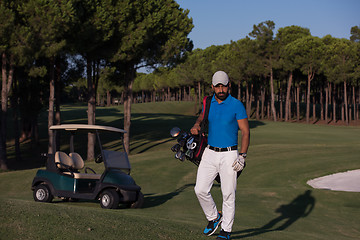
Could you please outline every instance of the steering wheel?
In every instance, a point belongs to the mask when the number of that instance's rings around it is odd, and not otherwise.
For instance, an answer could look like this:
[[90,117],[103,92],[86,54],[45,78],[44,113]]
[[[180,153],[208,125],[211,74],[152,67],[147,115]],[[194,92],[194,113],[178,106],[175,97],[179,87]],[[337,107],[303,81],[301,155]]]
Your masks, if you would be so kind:
[[102,154],[100,154],[95,158],[95,162],[97,163],[99,163],[103,162]]
[[88,167],[85,168],[85,173],[89,173],[86,171],[89,170],[93,172],[95,174],[97,173],[92,169]]

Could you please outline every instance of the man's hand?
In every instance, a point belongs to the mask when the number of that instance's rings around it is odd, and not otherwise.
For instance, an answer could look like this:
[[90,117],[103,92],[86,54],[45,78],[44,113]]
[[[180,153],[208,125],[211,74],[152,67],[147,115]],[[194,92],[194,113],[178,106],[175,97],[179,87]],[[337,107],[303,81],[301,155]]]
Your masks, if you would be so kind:
[[190,131],[192,133],[190,134],[197,135],[198,135],[201,128],[200,129],[200,124],[199,123],[195,123],[193,127],[192,127]]
[[243,170],[243,169],[245,166],[245,158],[241,155],[239,155],[232,165],[232,166],[234,170],[234,171],[238,172],[242,170]]

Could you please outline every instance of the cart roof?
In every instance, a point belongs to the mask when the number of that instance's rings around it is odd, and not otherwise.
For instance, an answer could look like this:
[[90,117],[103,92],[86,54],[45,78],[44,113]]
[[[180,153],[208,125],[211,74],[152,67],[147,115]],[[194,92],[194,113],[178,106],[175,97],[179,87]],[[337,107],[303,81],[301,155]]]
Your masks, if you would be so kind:
[[117,128],[108,126],[93,125],[83,124],[62,124],[60,125],[54,125],[49,128],[51,130],[64,130],[68,131],[85,130],[102,130],[116,132],[122,133],[126,133],[126,131],[122,129]]

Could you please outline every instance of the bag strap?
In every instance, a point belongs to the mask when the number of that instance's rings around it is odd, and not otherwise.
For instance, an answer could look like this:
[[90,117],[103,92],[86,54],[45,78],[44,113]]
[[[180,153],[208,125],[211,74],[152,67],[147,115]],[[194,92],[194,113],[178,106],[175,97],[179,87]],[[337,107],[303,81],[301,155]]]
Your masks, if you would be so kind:
[[201,135],[206,132],[208,125],[208,118],[212,96],[205,96],[203,99],[203,104],[204,108],[203,113],[203,119],[200,125],[201,129],[200,130],[200,135]]

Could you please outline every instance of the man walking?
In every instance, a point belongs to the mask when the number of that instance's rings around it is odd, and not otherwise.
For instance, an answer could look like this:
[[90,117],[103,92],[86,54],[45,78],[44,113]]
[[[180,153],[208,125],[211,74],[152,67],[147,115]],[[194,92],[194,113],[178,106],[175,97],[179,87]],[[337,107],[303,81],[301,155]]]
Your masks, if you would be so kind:
[[[229,93],[230,84],[228,76],[224,71],[217,71],[212,78],[212,87],[214,94],[211,100],[208,118],[208,145],[204,152],[198,169],[195,190],[196,195],[209,223],[205,229],[204,234],[209,236],[213,234],[221,223],[221,230],[217,239],[230,239],[235,213],[235,197],[237,181],[237,173],[242,171],[245,165],[245,161],[250,139],[250,133],[247,115],[243,104],[238,100],[232,97]],[[222,215],[218,210],[210,192],[214,180],[219,173],[221,181],[221,188],[223,200],[222,209]],[[199,134],[200,128],[200,124],[203,120],[203,114],[200,114],[195,124],[191,129],[191,133],[195,135]],[[238,152],[238,130],[241,129],[241,145]]]

